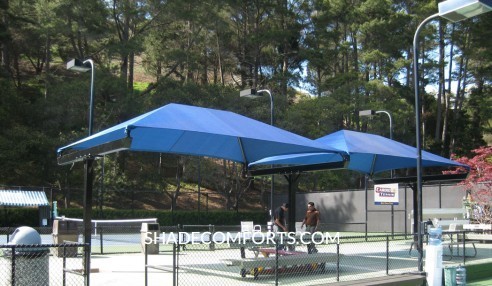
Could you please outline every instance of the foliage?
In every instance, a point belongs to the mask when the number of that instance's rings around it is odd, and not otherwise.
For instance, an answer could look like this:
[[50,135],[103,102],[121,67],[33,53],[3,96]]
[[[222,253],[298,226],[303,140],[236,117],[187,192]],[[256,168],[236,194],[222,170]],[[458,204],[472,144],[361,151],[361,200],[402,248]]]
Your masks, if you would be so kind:
[[[388,111],[393,115],[393,139],[409,144],[415,144],[413,73],[412,68],[412,39],[418,23],[438,9],[436,1],[403,1],[374,0],[360,1],[322,0],[295,1],[175,0],[164,1],[92,0],[9,0],[0,4],[0,159],[3,165],[0,183],[23,185],[52,185],[69,190],[82,184],[81,166],[57,166],[55,149],[87,135],[89,73],[78,74],[66,71],[65,62],[72,58],[93,59],[96,65],[94,130],[100,130],[171,102],[229,110],[266,122],[270,121],[268,98],[253,100],[238,97],[239,90],[246,88],[267,88],[273,92],[275,125],[310,138],[317,138],[342,128],[388,135],[388,121],[382,118],[359,118],[358,111],[368,109]],[[445,156],[451,152],[466,157],[470,151],[486,144],[483,136],[490,132],[492,88],[491,16],[483,15],[470,20],[447,25],[445,21],[429,23],[422,32],[420,43],[421,86],[428,84],[441,86],[434,94],[422,89],[424,146]],[[142,188],[166,190],[177,186],[175,178],[162,178],[158,165],[160,154],[122,154],[106,158],[106,177],[97,175],[96,181],[115,188]],[[224,208],[231,208],[247,188],[265,188],[238,177],[239,167],[232,162],[203,161],[203,185],[217,189],[230,199]],[[301,182],[301,189],[327,188],[331,186],[356,187],[360,182],[357,176],[341,173],[312,176],[316,183]],[[191,158],[180,158],[184,166],[183,185],[196,179]],[[298,97],[298,88],[308,90],[314,97]],[[171,166],[179,159],[171,156],[165,158]],[[444,86],[447,80],[455,82],[457,87]],[[97,163],[96,174],[101,174],[102,164]],[[446,74],[441,70],[448,66],[452,69]]]
[[2,211],[3,214],[0,217],[0,227],[11,227],[28,226],[35,227],[39,226],[39,213],[38,208],[25,208],[27,207],[19,208],[10,208],[5,207]]
[[[468,177],[463,181],[459,183],[471,192],[473,202],[479,205],[483,214],[479,219],[481,222],[490,223],[492,220],[492,146],[488,146],[486,147],[481,147],[471,151],[475,155],[470,158],[464,157],[456,158],[455,160],[466,165],[470,166],[470,171]],[[449,173],[461,172],[464,170],[458,170]]]

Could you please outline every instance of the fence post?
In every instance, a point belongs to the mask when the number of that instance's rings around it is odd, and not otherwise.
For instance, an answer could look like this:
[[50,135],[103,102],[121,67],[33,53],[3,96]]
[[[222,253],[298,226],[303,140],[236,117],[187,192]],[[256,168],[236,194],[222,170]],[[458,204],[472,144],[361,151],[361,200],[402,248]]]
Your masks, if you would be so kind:
[[173,246],[173,286],[177,286],[178,284],[178,261],[180,248],[178,247],[180,246],[178,242],[178,244],[174,243]]
[[147,247],[147,243],[145,243],[144,246],[144,257],[145,271],[144,269],[145,275],[145,286],[149,285],[148,284],[148,264]]
[[213,240],[213,236],[215,231],[214,229],[214,225],[209,224],[210,239],[209,250],[215,250],[215,244]]
[[462,236],[463,252],[463,265],[465,265],[466,261],[466,255],[465,240],[465,232],[467,231],[463,230],[462,232]]
[[278,251],[279,249],[278,236],[276,236],[275,243],[275,285],[278,286],[278,256],[279,258]]
[[103,227],[101,226],[99,227],[100,243],[100,253],[103,254],[104,254],[103,251]]
[[67,285],[66,284],[66,243],[63,243],[63,263],[62,261],[63,265],[63,276],[62,280],[63,286]]
[[11,254],[12,258],[11,257],[12,262],[11,269],[12,274],[11,275],[11,285],[14,286],[15,286],[16,282],[15,275],[16,277],[16,269],[15,252],[15,246],[12,246]]
[[340,244],[338,241],[337,246],[337,276],[336,281],[339,282],[340,280]]
[[389,275],[389,237],[390,236],[386,235],[386,274]]

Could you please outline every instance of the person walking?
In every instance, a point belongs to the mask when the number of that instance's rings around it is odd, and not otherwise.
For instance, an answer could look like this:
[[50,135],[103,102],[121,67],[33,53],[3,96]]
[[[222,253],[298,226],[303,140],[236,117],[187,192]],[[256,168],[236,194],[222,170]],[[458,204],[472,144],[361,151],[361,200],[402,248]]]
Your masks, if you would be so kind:
[[[318,229],[318,228],[320,221],[320,215],[319,211],[315,208],[314,202],[309,202],[307,208],[306,214],[301,226],[301,229],[305,224],[306,226],[306,232],[308,232],[311,234],[315,233]],[[308,252],[309,254],[313,253],[317,253],[318,251],[313,242],[311,242],[311,243],[307,245]]]
[[[286,223],[286,214],[288,211],[289,205],[288,203],[284,203],[284,204],[276,209],[274,213],[274,228],[275,232],[288,232],[287,226]],[[279,250],[285,250],[285,246],[282,242],[282,239],[279,243],[277,240],[277,244],[276,248]]]
[[286,226],[286,214],[288,211],[289,205],[288,203],[284,203],[284,204],[276,209],[274,213],[274,221],[276,228],[275,232],[276,231],[281,231],[288,232],[288,230]]

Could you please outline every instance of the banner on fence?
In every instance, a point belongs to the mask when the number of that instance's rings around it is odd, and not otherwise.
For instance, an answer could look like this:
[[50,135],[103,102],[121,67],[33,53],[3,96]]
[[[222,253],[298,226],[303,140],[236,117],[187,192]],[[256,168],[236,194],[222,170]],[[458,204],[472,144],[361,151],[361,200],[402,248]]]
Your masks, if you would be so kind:
[[395,184],[384,184],[374,185],[374,197],[375,205],[398,205],[399,203],[398,188],[399,190],[398,183],[393,183]]

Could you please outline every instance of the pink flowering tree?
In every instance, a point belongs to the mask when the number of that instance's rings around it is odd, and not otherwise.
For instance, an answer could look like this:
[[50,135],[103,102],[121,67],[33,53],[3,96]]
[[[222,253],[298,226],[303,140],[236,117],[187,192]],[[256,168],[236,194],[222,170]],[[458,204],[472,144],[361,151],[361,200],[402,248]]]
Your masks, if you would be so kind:
[[[471,151],[476,155],[471,158],[464,157],[458,158],[453,158],[454,160],[467,165],[471,167],[470,172],[467,178],[458,184],[465,187],[471,194],[471,203],[475,212],[475,219],[480,223],[492,223],[492,146],[485,146]],[[459,173],[463,172],[463,169],[459,169],[455,171],[447,171],[447,173]]]

